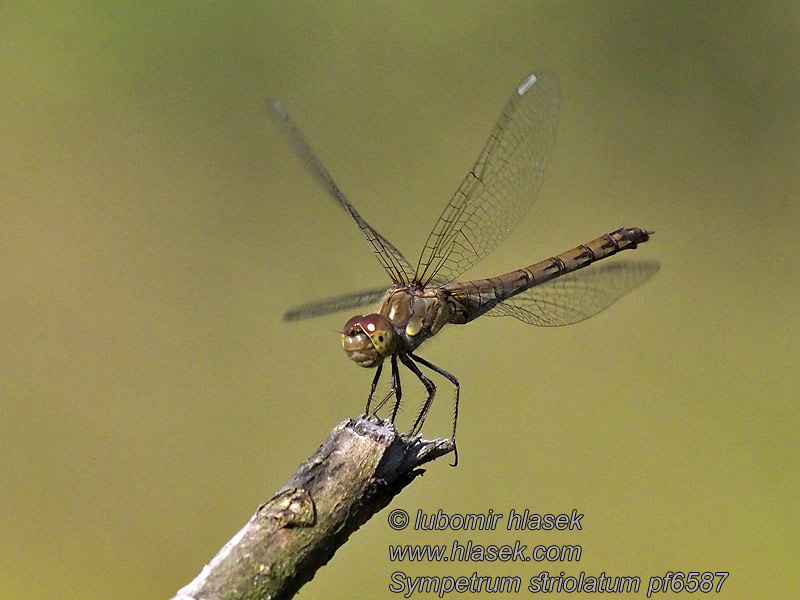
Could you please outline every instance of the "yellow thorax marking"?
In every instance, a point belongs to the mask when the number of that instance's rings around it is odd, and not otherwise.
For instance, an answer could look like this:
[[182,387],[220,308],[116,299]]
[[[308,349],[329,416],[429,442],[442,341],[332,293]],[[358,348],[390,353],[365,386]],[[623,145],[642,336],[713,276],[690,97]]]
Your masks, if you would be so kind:
[[416,335],[422,330],[423,324],[423,315],[418,313],[414,314],[407,324],[405,331],[407,335],[412,336],[412,337]]

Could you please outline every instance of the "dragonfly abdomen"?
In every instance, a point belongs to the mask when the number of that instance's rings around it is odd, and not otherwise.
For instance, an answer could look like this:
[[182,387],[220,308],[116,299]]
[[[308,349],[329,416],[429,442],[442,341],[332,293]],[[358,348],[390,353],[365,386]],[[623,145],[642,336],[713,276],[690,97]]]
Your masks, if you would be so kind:
[[653,232],[636,227],[619,229],[562,253],[518,270],[495,277],[445,286],[451,306],[450,322],[460,324],[468,322],[482,315],[504,301],[533,287],[588,266],[594,262],[613,255],[624,250],[636,248],[638,244],[648,241],[649,237]]

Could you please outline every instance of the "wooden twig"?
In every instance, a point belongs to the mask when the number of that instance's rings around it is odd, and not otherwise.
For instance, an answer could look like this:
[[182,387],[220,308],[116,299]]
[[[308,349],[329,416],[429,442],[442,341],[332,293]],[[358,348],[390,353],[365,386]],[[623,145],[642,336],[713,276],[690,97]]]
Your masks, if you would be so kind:
[[448,439],[424,440],[418,436],[410,437],[399,434],[393,425],[378,419],[361,417],[347,420],[337,426],[312,457],[306,460],[275,496],[260,507],[249,521],[218,553],[194,580],[180,590],[172,600],[288,599],[325,564],[354,531],[390,502],[392,498],[424,471],[420,466],[452,451],[454,447]]

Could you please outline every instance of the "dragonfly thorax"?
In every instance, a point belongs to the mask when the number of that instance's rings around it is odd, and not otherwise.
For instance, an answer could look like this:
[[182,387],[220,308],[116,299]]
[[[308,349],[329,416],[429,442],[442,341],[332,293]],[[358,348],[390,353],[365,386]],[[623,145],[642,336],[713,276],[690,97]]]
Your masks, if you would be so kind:
[[397,343],[402,352],[412,352],[424,341],[436,334],[450,319],[450,309],[441,291],[435,288],[429,289],[419,289],[401,286],[390,289],[381,301],[379,313],[387,318],[393,328],[398,339]]
[[396,347],[396,340],[391,323],[382,314],[373,314],[364,316],[355,316],[346,323],[342,331],[342,346],[349,358],[361,366],[366,367],[375,367],[394,352]]

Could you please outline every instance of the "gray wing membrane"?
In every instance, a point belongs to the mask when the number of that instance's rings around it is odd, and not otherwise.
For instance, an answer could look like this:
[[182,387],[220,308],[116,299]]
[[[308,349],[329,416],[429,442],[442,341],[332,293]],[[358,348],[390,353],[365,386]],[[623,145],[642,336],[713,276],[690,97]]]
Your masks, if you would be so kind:
[[620,298],[641,285],[653,276],[660,268],[659,263],[651,261],[615,261],[608,264],[595,265],[549,281],[510,298],[485,313],[489,316],[510,316],[532,325],[546,327],[561,326],[576,323],[592,317],[610,306]]
[[395,283],[409,283],[413,277],[414,270],[399,250],[364,220],[337,185],[327,169],[311,147],[301,132],[291,120],[287,111],[279,101],[273,101],[268,104],[269,111],[279,124],[290,141],[295,152],[321,186],[338,204],[344,208],[356,223],[384,269]]
[[504,240],[530,208],[541,187],[543,172],[554,142],[558,114],[559,92],[557,76],[547,73],[535,73],[525,79],[512,94],[476,162],[444,209],[428,238],[416,269],[415,277],[423,286],[431,282],[439,286],[451,282],[483,258]]
[[376,304],[387,293],[387,288],[366,290],[329,298],[321,301],[317,301],[305,304],[292,308],[284,314],[283,319],[287,321],[293,321],[316,317],[341,311],[346,309],[362,307]]

